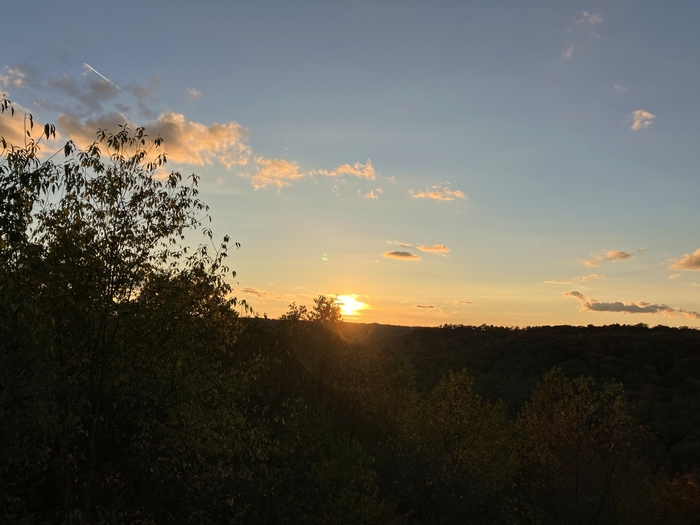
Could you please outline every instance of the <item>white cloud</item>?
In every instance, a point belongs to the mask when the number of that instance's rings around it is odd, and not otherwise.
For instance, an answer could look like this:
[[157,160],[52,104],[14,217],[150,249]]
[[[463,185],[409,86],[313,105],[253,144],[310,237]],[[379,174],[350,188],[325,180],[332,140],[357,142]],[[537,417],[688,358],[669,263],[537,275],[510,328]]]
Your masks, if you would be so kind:
[[449,189],[450,184],[441,182],[428,188],[427,186],[425,190],[410,190],[409,193],[414,198],[425,198],[440,201],[451,201],[457,198],[465,200],[468,198],[462,191]]
[[678,278],[681,277],[681,274],[670,274],[668,278],[669,280],[673,280]]
[[625,86],[621,84],[619,84],[614,86],[614,90],[619,93],[625,93],[627,90],[628,92],[628,87]]
[[656,116],[647,111],[641,110],[634,110],[629,116],[632,122],[631,129],[635,131],[648,128],[656,117]]
[[583,11],[582,16],[576,23],[577,25],[582,26],[596,26],[602,23],[603,20],[601,15],[598,13],[590,13],[587,11]]
[[5,66],[0,72],[0,87],[5,88],[11,87],[20,88],[24,87],[26,80],[26,74],[18,68],[10,68],[9,66]]
[[680,314],[687,318],[696,319],[700,319],[700,313],[679,308],[673,308],[667,305],[660,303],[651,303],[643,301],[629,302],[600,302],[577,291],[571,291],[563,294],[565,296],[575,298],[581,305],[581,311],[605,312],[609,312],[629,314],[643,313],[654,314],[661,314],[668,317],[673,317]]
[[189,99],[199,99],[202,95],[200,91],[196,89],[192,88],[187,88],[185,92],[185,96]]
[[678,260],[669,266],[671,269],[682,270],[700,270],[700,247],[694,253],[690,254],[685,254]]
[[560,54],[564,58],[569,59],[573,57],[575,49],[575,45],[572,45]]

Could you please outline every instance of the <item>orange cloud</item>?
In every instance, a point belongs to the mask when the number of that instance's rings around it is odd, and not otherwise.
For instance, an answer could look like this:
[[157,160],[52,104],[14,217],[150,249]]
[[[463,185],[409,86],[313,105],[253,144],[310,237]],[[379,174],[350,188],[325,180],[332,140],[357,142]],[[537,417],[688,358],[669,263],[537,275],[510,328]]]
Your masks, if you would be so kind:
[[598,266],[601,261],[610,261],[614,262],[629,259],[634,257],[635,255],[627,252],[611,250],[613,251],[609,251],[604,255],[595,255],[593,259],[587,260],[582,262],[587,266],[592,267]]
[[[157,120],[145,125],[147,132],[152,138],[161,137],[164,141],[163,150],[171,162],[195,165],[212,165],[217,162],[228,168],[234,165],[245,165],[250,155],[250,148],[244,143],[247,139],[247,131],[237,123],[232,121],[224,124],[216,123],[208,126],[200,123],[187,120],[183,114],[168,112],[160,115]],[[62,114],[57,118],[57,127],[64,132],[82,148],[94,142],[96,130],[101,129],[116,130],[119,124],[126,124],[135,129],[124,115],[117,113],[109,113],[96,118],[80,121],[75,116]]]
[[[282,159],[267,159],[263,157],[255,157],[255,162],[257,166],[257,171],[251,176],[251,183],[256,190],[263,188],[276,187],[279,189],[286,186],[290,186],[292,181],[296,181],[304,178],[307,174],[300,172],[297,162],[289,162]],[[249,176],[246,172],[242,176]]]
[[410,190],[409,193],[414,198],[425,198],[440,201],[451,201],[457,198],[466,200],[468,198],[461,190],[451,190],[449,187],[449,183],[439,183],[423,190]]
[[[379,197],[383,192],[380,187],[375,190],[371,190],[363,196],[365,197],[363,198],[371,199],[375,200],[379,198]],[[377,193],[374,192],[376,191]]]
[[[258,170],[251,175],[247,173],[241,173],[243,177],[248,177],[256,190],[274,187],[278,189],[289,186],[294,182],[309,177],[320,175],[331,177],[340,177],[344,175],[350,175],[362,178],[373,179],[377,176],[370,160],[363,164],[358,162],[353,165],[347,164],[342,165],[332,170],[314,170],[305,172],[299,171],[298,163],[279,159],[269,159],[259,156],[254,159]],[[378,198],[371,190],[372,196],[365,195],[368,198]],[[381,189],[376,190],[381,194]]]
[[632,121],[631,129],[635,131],[648,128],[652,122],[656,117],[649,112],[642,110],[635,110],[628,116]]
[[332,170],[315,170],[309,173],[312,175],[318,174],[330,177],[337,177],[345,175],[349,175],[370,180],[375,180],[376,176],[376,172],[370,160],[369,160],[364,164],[357,162],[352,165],[348,164],[344,164]]
[[544,283],[549,284],[569,284],[588,281],[593,280],[605,280],[606,278],[605,276],[596,274],[591,274],[591,275],[576,277],[568,279],[560,280],[554,280],[544,281]]
[[[25,121],[25,115],[30,114],[29,110],[18,104],[13,102],[11,106],[14,110],[14,115],[8,110],[0,115],[0,137],[4,138],[7,144],[19,147],[24,147],[25,142],[28,138],[25,131],[29,131],[33,139],[38,141],[43,133],[44,125],[34,120],[33,129],[29,120]],[[51,138],[52,142],[61,139],[61,136],[57,130],[55,138]],[[42,142],[47,140],[44,136]]]
[[670,266],[671,269],[684,270],[700,270],[700,247],[694,253],[690,254],[686,254],[677,261]]
[[417,249],[424,252],[441,253],[446,253],[450,251],[450,249],[444,245],[440,244],[436,244],[432,246],[419,245],[415,245]]
[[403,260],[418,260],[421,258],[416,255],[409,252],[401,251],[389,251],[382,254],[385,258],[391,258]]

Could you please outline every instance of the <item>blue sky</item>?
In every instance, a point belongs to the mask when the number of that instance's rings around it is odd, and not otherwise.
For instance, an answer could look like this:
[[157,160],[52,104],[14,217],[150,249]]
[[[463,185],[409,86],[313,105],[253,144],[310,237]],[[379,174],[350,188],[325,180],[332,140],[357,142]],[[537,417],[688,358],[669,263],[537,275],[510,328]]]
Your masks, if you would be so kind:
[[[5,7],[0,89],[39,120],[54,122],[61,137],[87,142],[98,127],[127,121],[163,135],[171,169],[201,174],[203,196],[211,206],[214,231],[243,243],[231,260],[238,274],[235,293],[272,318],[284,312],[291,301],[307,304],[319,293],[351,296],[366,306],[348,317],[355,320],[424,325],[448,323],[521,325],[635,323],[700,326],[700,180],[697,172],[700,4],[689,2],[606,1],[590,3],[559,1],[519,2],[160,2],[122,2],[115,4],[37,2]],[[17,125],[0,116],[0,135],[12,137]]]

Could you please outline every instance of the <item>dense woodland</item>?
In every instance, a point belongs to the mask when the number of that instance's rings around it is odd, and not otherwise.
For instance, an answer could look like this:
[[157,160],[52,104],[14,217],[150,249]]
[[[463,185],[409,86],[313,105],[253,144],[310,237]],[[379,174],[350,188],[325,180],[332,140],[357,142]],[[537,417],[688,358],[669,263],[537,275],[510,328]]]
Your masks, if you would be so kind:
[[[96,143],[82,151],[69,143],[48,161],[41,156],[40,142],[54,133],[51,125],[34,132],[30,116],[24,116],[28,139],[21,146],[0,142],[0,460],[0,522],[23,524],[285,523],[348,524],[693,524],[700,523],[699,449],[700,331],[639,326],[506,328],[453,326],[431,329],[342,324],[334,298],[319,296],[310,307],[293,304],[280,320],[260,319],[232,295],[232,272],[226,265],[230,238],[216,242],[194,176],[184,181],[178,172],[160,178],[165,161],[159,140],[150,141],[142,129],[98,132]],[[19,118],[3,98],[1,118]]]

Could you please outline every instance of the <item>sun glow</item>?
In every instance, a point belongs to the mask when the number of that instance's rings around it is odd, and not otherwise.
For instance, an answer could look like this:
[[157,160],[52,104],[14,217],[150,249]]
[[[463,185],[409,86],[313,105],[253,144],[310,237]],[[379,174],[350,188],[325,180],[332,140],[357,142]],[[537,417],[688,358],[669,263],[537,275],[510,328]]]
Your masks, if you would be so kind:
[[357,312],[362,309],[367,307],[367,304],[359,301],[355,298],[358,296],[354,294],[352,295],[339,295],[336,300],[336,304],[341,308],[341,314],[345,317],[354,317],[358,315]]

